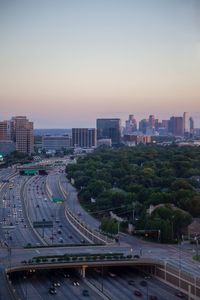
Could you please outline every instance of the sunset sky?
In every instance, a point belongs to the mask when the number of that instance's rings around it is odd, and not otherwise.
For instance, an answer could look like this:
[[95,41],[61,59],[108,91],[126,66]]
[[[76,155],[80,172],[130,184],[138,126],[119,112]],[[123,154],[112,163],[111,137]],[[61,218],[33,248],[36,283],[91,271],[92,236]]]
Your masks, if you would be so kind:
[[36,128],[69,128],[75,126],[95,126],[95,118],[100,117],[117,117],[126,118],[129,113],[133,113],[136,117],[141,118],[153,113],[159,118],[166,118],[172,115],[180,115],[184,111],[190,112],[200,124],[200,0],[62,0],[0,0],[0,120],[9,118],[14,115],[27,115],[35,124]]

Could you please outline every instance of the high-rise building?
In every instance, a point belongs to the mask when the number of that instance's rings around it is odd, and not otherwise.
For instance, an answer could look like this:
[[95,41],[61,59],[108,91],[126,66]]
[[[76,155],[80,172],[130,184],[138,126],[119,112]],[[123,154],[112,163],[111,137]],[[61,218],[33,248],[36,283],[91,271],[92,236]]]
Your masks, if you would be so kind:
[[191,116],[189,119],[189,131],[192,136],[194,133],[194,120]]
[[119,145],[121,142],[121,120],[118,118],[103,118],[101,119],[97,119],[96,123],[97,127],[97,139],[105,139],[110,138],[112,141],[112,145]]
[[170,118],[169,123],[169,132],[174,135],[177,136],[183,136],[184,132],[184,124],[183,117],[174,117],[174,116]]
[[128,135],[124,135],[123,139],[125,144],[129,146],[133,146],[139,144],[144,144],[151,143],[152,139],[152,137],[148,135],[140,134],[126,134]]
[[147,119],[142,119],[139,123],[139,131],[143,133],[144,134],[146,134],[148,122]]
[[11,122],[6,120],[5,121],[1,121],[0,124],[0,141],[6,141],[11,140]]
[[124,134],[130,134],[136,131],[137,131],[137,122],[135,118],[134,119],[134,115],[130,114],[132,115],[129,115],[129,117],[127,121],[126,119],[125,126]]
[[153,115],[149,115],[148,126],[151,128],[155,128],[155,124],[156,120],[155,122],[155,116]]
[[94,128],[72,128],[72,145],[73,147],[88,148],[92,148],[96,147],[96,129]]
[[33,149],[34,144],[33,125],[33,122],[29,122],[29,120],[24,116],[16,116],[11,119],[11,137],[14,141],[16,144],[16,150],[20,152],[29,154],[30,156],[32,152],[33,154],[34,148]]
[[189,127],[190,124],[188,112],[184,112],[183,115],[183,127],[184,133],[189,133],[190,132]]
[[67,135],[63,136],[43,136],[42,139],[42,149],[45,149],[47,151],[52,151],[61,150],[65,149],[70,148],[71,142],[71,140],[69,136]]

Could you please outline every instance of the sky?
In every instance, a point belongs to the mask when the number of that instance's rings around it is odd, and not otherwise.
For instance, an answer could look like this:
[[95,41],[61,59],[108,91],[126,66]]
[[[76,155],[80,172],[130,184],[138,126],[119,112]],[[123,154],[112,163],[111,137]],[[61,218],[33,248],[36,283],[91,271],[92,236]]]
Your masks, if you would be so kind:
[[197,120],[196,124],[200,127],[200,0],[194,0],[19,0],[0,0],[0,120],[9,118],[14,115],[25,115],[34,122],[36,128],[50,128],[93,127],[97,117],[120,117],[123,121],[131,113],[139,119],[154,114],[161,119],[174,115],[182,115],[183,111],[189,112]]

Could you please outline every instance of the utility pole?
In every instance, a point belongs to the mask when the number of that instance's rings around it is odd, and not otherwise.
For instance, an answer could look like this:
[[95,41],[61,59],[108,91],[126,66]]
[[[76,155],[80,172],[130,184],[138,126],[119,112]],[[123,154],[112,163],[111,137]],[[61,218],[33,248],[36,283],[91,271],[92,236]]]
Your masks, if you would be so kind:
[[103,275],[104,277],[103,270],[103,264],[102,266],[101,271],[102,279],[101,284],[102,290],[101,288],[103,294]]
[[198,237],[196,235],[195,238],[194,238],[196,242],[196,258],[198,259],[199,254],[198,249]]
[[133,211],[132,212],[133,222],[134,224],[135,218],[135,204],[136,203],[132,202]]
[[180,239],[179,248],[179,267],[181,271],[181,253],[182,247],[181,249],[182,244]]
[[120,222],[119,221],[117,222],[118,226],[118,242],[120,245],[120,239],[119,235],[120,227]]

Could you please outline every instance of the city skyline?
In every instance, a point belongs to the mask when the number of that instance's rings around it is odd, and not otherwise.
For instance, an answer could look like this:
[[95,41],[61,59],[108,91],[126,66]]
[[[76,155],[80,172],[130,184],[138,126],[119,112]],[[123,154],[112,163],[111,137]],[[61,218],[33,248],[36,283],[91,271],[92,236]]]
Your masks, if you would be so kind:
[[2,46],[0,50],[0,87],[1,119],[6,119],[14,115],[25,115],[34,120],[37,128],[68,128],[76,126],[93,127],[97,118],[106,117],[119,117],[124,121],[127,115],[133,113],[138,120],[152,113],[162,119],[167,118],[172,115],[179,115],[179,111],[189,111],[194,118],[198,128],[200,124],[200,107],[199,103],[200,85],[200,42],[199,38],[200,22],[200,4],[196,1],[175,0],[163,1],[154,0],[148,1],[91,1],[87,0],[83,1],[24,1],[20,0],[16,2],[0,1],[0,33]]

